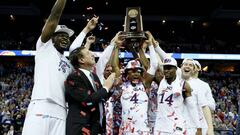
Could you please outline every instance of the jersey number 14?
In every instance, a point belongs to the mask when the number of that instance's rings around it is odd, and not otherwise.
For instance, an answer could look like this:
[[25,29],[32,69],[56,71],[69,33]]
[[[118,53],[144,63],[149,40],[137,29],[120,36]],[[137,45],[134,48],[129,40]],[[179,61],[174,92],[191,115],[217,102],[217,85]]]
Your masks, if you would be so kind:
[[161,104],[165,102],[167,102],[168,105],[172,105],[173,99],[173,94],[172,94],[166,98],[164,97],[165,93],[161,93],[163,94],[160,94],[160,98],[161,98],[160,102]]

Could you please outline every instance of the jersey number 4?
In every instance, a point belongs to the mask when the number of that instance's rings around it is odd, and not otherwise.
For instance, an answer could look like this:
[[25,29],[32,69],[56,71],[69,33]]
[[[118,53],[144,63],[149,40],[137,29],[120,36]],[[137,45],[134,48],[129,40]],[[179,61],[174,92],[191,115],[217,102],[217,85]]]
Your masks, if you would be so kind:
[[137,98],[137,93],[135,93],[130,100],[130,101],[134,101],[132,102],[137,103],[138,99]]
[[172,105],[173,99],[173,94],[172,94],[166,98],[164,100],[164,97],[165,93],[161,94],[160,95],[160,99],[161,97],[160,103],[168,102],[167,103],[168,105]]

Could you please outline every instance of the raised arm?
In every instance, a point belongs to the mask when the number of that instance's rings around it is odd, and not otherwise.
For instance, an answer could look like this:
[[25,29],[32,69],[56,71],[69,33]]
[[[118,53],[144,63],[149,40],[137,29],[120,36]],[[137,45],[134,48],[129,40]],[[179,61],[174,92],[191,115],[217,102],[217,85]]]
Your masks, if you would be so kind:
[[104,79],[105,79],[104,76],[104,71],[106,66],[110,59],[114,46],[113,42],[112,44],[111,42],[109,46],[107,46],[107,47],[103,52],[101,56],[99,58],[96,64],[96,73],[99,78],[101,82],[102,84]]
[[98,22],[99,17],[93,17],[87,24],[81,32],[72,43],[69,49],[69,53],[71,52],[78,47],[79,47],[81,46],[86,35],[95,28]]
[[164,51],[162,49],[159,45],[159,42],[157,41],[153,38],[153,44],[155,48],[155,50],[160,57],[162,61],[167,57],[167,53]]
[[63,11],[65,7],[66,1],[67,0],[57,0],[54,5],[48,18],[46,21],[46,22],[42,30],[41,37],[41,41],[44,43],[46,43],[52,36],[55,31],[56,28],[58,24]]
[[[103,84],[103,80],[105,79],[104,76],[104,71],[108,62],[112,63],[111,62],[110,59],[111,55],[113,57],[113,52],[114,54],[113,50],[116,45],[118,45],[115,43],[117,43],[115,39],[119,36],[117,35],[121,32],[117,33],[111,41],[110,45],[108,46],[107,47],[103,52],[99,59],[98,60],[96,64],[96,73],[100,79]],[[113,59],[115,58],[111,58]]]
[[149,61],[146,56],[145,54],[146,50],[146,49],[148,45],[146,42],[146,40],[144,40],[142,44],[140,50],[139,48],[139,53],[140,61],[146,71],[148,69],[150,65]]
[[154,49],[152,41],[153,37],[151,33],[148,31],[145,33],[147,34],[148,40],[145,41],[149,48],[150,54],[150,66],[147,70],[147,72],[144,76],[144,84],[146,88],[151,88],[151,84],[154,78],[155,74],[156,71],[158,66],[157,55]]
[[85,49],[86,48],[89,50],[92,44],[95,42],[96,38],[96,37],[92,35],[88,37],[87,37],[85,45]]
[[114,38],[113,38],[112,42],[114,42],[115,46],[113,53],[112,59],[111,63],[113,68],[113,72],[117,73],[116,74],[116,78],[119,78],[121,74],[119,64],[119,50],[125,40],[125,36],[121,33],[123,32],[118,32]]

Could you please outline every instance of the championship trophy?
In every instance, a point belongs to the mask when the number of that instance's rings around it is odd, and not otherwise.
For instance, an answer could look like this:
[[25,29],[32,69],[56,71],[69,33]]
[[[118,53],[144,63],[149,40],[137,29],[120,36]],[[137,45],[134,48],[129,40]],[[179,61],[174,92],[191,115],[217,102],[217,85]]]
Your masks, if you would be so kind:
[[140,42],[143,40],[141,39],[146,39],[145,33],[144,33],[143,29],[143,25],[142,20],[141,11],[140,7],[127,7],[126,10],[125,23],[124,27],[124,31],[126,38],[126,49],[134,49],[138,52],[140,44]]

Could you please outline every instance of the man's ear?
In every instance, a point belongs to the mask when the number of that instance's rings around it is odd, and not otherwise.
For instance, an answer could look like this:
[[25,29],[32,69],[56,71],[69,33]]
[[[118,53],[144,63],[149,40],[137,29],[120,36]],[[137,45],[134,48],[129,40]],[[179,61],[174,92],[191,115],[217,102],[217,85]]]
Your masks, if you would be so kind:
[[79,58],[81,59],[78,59],[78,62],[81,64],[85,63],[84,62],[83,58]]

